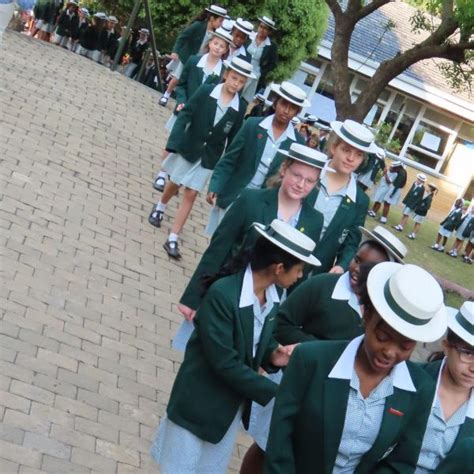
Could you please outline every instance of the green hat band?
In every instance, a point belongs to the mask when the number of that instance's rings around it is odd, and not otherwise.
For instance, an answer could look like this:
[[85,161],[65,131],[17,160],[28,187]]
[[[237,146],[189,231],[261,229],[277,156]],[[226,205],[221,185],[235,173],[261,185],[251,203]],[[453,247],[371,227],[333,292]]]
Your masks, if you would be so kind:
[[371,143],[364,140],[362,140],[351,133],[345,128],[343,123],[341,127],[341,132],[349,139],[355,143],[361,146],[366,147],[370,147]]
[[296,244],[292,241],[287,239],[280,234],[271,227],[268,227],[265,231],[268,236],[273,238],[290,249],[305,257],[309,257],[312,252],[307,249],[303,248]]
[[462,314],[460,311],[456,314],[455,319],[462,328],[466,330],[469,334],[474,335],[474,324],[470,323]]

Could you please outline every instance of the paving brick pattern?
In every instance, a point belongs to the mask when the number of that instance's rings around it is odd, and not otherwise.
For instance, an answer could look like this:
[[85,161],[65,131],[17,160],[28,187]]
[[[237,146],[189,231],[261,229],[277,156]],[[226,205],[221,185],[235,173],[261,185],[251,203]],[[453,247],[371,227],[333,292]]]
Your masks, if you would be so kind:
[[[157,472],[148,455],[150,441],[164,409],[182,356],[169,347],[180,320],[175,304],[207,241],[202,232],[209,210],[201,200],[183,234],[183,263],[170,262],[161,248],[170,225],[166,221],[161,231],[148,225],[147,217],[157,194],[150,185],[165,138],[164,125],[171,111],[157,106],[159,95],[152,90],[67,51],[8,31],[0,53],[0,180],[1,186],[0,227],[1,289],[0,318],[0,473],[123,473]],[[235,472],[249,439],[241,437],[230,470]]]

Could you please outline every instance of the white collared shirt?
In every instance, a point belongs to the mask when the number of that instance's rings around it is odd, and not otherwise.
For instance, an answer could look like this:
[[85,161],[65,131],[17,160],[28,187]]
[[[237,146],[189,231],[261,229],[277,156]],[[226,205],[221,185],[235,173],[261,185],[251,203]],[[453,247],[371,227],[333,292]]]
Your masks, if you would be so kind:
[[255,175],[247,186],[247,188],[254,189],[260,189],[263,185],[267,177],[268,172],[272,162],[281,144],[288,138],[296,142],[296,138],[294,128],[291,123],[289,123],[286,130],[282,133],[278,139],[275,139],[272,126],[275,115],[272,114],[260,122],[259,127],[266,130],[267,136],[266,144],[256,171]]
[[214,88],[209,96],[217,100],[216,112],[213,125],[215,126],[222,118],[225,114],[228,108],[230,107],[237,111],[239,110],[239,95],[236,93],[230,103],[226,105],[223,104],[221,100],[221,96],[223,85],[222,83],[214,87]]
[[438,395],[438,392],[442,374],[446,361],[446,356],[442,362],[438,376],[435,393],[433,399],[431,411],[426,428],[415,472],[415,474],[426,474],[434,472],[442,460],[450,451],[459,433],[460,428],[465,421],[466,417],[474,419],[474,389],[471,389],[470,398],[462,405],[457,410],[447,421],[445,419]]
[[201,68],[203,71],[203,76],[202,83],[204,83],[209,76],[213,74],[219,76],[220,76],[223,65],[223,63],[221,59],[218,60],[213,69],[211,69],[211,70],[206,67],[209,54],[207,53],[202,56],[196,65],[196,67]]
[[247,56],[247,52],[246,48],[242,45],[240,48],[236,49],[235,49],[231,47],[230,48],[229,54],[227,60],[229,62],[236,57],[237,57],[241,56],[245,58]]
[[253,276],[250,264],[249,264],[246,269],[243,280],[242,288],[239,303],[239,308],[253,306],[254,320],[253,345],[253,357],[255,357],[258,347],[262,330],[267,316],[271,311],[275,303],[279,302],[279,298],[278,293],[274,284],[270,285],[265,291],[265,303],[262,307],[254,291],[253,280]]
[[402,362],[394,366],[389,375],[382,380],[372,391],[367,398],[363,397],[360,391],[360,383],[355,368],[355,358],[360,345],[363,341],[363,335],[352,340],[343,352],[328,376],[328,378],[336,378],[350,381],[349,395],[346,409],[344,425],[334,467],[332,473],[337,474],[343,473],[348,474],[354,472],[364,454],[371,449],[379,433],[383,417],[387,397],[393,394],[394,387],[408,391],[416,391],[406,363]]
[[253,67],[253,73],[258,76],[260,76],[260,63],[264,48],[271,45],[271,42],[268,36],[260,45],[257,45],[256,40],[256,34],[247,48],[248,53],[251,55],[251,63]]
[[350,284],[350,275],[348,270],[337,280],[335,287],[331,296],[332,299],[337,300],[347,301],[348,305],[358,313],[361,318],[362,316],[361,310],[357,296],[354,292]]
[[325,165],[321,173],[319,192],[315,203],[314,208],[323,214],[324,220],[320,238],[321,240],[338,209],[344,197],[354,202],[356,201],[357,191],[357,176],[353,173],[352,173],[348,182],[345,186],[330,194],[327,188],[327,170],[330,166],[330,162]]

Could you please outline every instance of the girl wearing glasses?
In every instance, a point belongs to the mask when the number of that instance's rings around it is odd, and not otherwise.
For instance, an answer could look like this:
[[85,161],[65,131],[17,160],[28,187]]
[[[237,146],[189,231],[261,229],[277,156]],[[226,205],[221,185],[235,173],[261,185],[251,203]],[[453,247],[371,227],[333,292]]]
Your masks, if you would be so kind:
[[431,410],[422,441],[418,444],[419,452],[416,468],[403,464],[409,453],[399,451],[396,461],[401,470],[396,472],[423,474],[433,473],[440,474],[446,473],[471,474],[474,470],[474,306],[474,302],[465,302],[459,310],[451,310],[448,319],[448,332],[443,344],[443,352],[433,354],[429,363],[423,366],[436,383],[436,388],[432,401]]
[[201,280],[204,275],[215,273],[241,249],[251,247],[256,237],[256,232],[248,232],[253,222],[259,222],[266,225],[276,218],[285,221],[310,237],[313,241],[318,242],[323,222],[323,216],[306,202],[306,198],[315,187],[321,170],[325,165],[327,159],[326,155],[300,144],[292,144],[289,151],[279,150],[286,158],[280,169],[278,182],[276,186],[263,189],[245,189],[228,211],[217,228],[192,277],[180,300],[178,307],[187,320],[191,320],[200,304],[202,297]]

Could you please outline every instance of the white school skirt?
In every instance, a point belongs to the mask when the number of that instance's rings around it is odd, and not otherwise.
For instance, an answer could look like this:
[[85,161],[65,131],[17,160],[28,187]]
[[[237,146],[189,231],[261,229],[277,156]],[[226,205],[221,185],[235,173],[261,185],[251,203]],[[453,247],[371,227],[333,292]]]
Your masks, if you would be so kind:
[[229,463],[240,426],[243,410],[240,408],[222,440],[216,444],[204,441],[185,429],[169,420],[165,414],[156,433],[150,452],[152,457],[160,466],[160,474],[225,474]]
[[422,216],[417,214],[415,214],[413,218],[414,222],[420,224],[424,222],[426,216]]
[[470,222],[468,218],[465,218],[464,222],[461,225],[457,230],[455,235],[457,239],[462,240],[463,240],[466,238],[462,236],[462,234],[469,223]]
[[212,207],[209,217],[208,223],[205,229],[205,235],[212,236],[215,231],[229,209],[231,205],[224,209],[220,208],[220,207],[216,205]]
[[383,176],[375,192],[373,197],[373,201],[378,202],[383,202],[385,198],[387,195],[390,185],[386,181],[384,177]]
[[403,211],[403,215],[410,215],[414,214],[414,210],[405,205]]
[[372,169],[367,172],[359,176],[358,181],[359,182],[364,185],[369,189],[374,185],[374,183],[371,178],[372,173]]
[[162,170],[168,173],[170,180],[174,183],[196,191],[201,192],[205,189],[213,171],[205,168],[201,164],[201,159],[194,163],[185,160],[180,154],[172,153],[163,161]]
[[180,79],[181,74],[184,66],[182,62],[179,60],[172,60],[167,64],[166,68],[169,73],[176,79]]
[[[252,437],[258,446],[265,452],[268,439],[271,419],[275,400],[274,398],[265,406],[260,405],[257,403],[252,401],[248,432]],[[276,373],[267,375],[268,378],[279,385],[281,382],[283,375],[283,371],[281,370]]]
[[400,188],[395,189],[393,185],[391,184],[383,200],[383,202],[391,205],[397,205],[401,199],[402,189]]
[[453,231],[448,230],[442,226],[441,225],[438,231],[438,232],[441,236],[449,238],[451,236],[452,232]]

